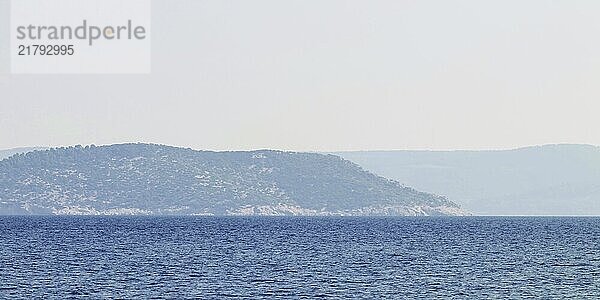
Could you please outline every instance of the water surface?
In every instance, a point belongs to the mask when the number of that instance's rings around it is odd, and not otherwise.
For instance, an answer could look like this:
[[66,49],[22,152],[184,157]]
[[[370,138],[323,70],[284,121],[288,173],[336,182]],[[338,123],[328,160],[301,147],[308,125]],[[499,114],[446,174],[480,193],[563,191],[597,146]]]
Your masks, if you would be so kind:
[[247,298],[437,298],[588,298],[600,298],[600,218],[506,218],[502,217],[440,218],[325,218],[161,217],[0,217],[0,298],[91,298],[202,298],[206,299]]

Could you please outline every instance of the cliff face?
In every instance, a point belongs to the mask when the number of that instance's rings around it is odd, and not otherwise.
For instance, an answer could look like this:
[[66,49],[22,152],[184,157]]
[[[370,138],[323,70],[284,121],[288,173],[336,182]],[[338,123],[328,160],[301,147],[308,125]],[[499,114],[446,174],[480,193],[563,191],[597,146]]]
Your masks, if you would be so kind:
[[30,152],[13,156],[0,162],[0,214],[114,214],[253,215],[459,215],[466,214],[457,205],[443,197],[421,192],[367,172],[355,164],[334,155],[272,151],[230,152],[211,152],[148,144],[125,144],[97,147],[72,147]]

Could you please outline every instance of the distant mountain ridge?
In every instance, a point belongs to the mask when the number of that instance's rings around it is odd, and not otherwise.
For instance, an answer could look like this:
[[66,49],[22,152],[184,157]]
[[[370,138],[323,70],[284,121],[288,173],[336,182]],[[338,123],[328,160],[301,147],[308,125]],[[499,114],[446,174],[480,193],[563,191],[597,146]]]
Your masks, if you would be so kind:
[[273,151],[269,150],[242,152],[210,152],[151,144],[123,144],[117,145],[60,148],[15,155],[0,162],[0,214],[9,214],[166,215],[173,214],[192,215],[463,215],[468,213],[444,197],[421,192],[367,172],[355,164],[334,155]]
[[339,152],[334,153],[356,163],[374,173],[416,188],[444,195],[475,214],[492,215],[600,215],[600,147],[587,145],[560,144],[521,148],[513,150],[481,151],[373,151]]
[[23,147],[19,148],[15,148],[3,150],[0,150],[0,160],[2,160],[8,158],[13,155],[18,154],[30,152],[38,150],[44,150],[49,149],[46,147]]

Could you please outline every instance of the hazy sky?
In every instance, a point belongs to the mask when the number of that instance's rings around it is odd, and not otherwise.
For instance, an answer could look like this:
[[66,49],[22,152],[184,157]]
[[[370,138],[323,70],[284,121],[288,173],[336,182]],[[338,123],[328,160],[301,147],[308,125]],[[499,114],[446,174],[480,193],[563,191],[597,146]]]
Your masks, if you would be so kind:
[[[545,143],[600,143],[600,1],[549,0],[395,1],[301,0],[297,1],[155,0],[153,4],[152,43],[152,73],[148,75],[8,75],[5,65],[0,76],[0,148],[139,141],[171,144],[202,149],[243,149],[266,148],[322,151],[384,149],[461,149],[506,148]],[[0,30],[0,55],[7,55],[8,34],[4,23]],[[6,20],[8,0],[0,0],[1,20]]]

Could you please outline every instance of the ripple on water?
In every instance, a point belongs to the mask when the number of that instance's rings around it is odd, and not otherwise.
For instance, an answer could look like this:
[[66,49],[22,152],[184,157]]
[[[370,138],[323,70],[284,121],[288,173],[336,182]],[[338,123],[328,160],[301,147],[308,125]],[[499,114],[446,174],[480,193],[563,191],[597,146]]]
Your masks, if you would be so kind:
[[399,295],[412,299],[449,298],[600,298],[600,219],[596,218],[272,218],[114,217],[2,217],[0,225],[0,298],[191,298],[372,298],[393,299]]

